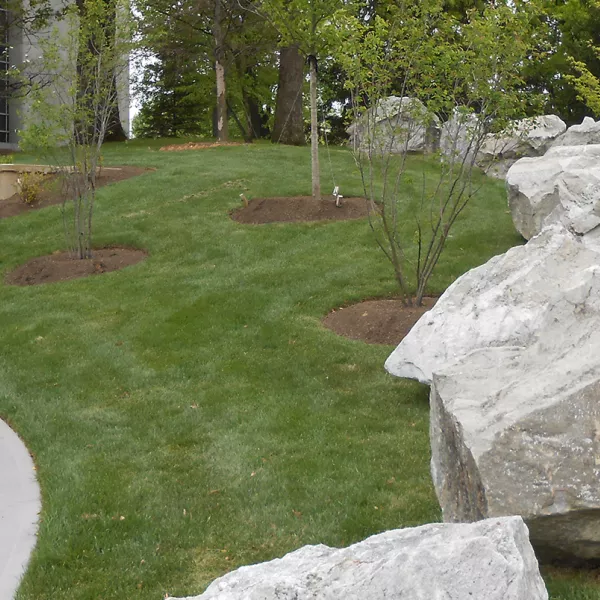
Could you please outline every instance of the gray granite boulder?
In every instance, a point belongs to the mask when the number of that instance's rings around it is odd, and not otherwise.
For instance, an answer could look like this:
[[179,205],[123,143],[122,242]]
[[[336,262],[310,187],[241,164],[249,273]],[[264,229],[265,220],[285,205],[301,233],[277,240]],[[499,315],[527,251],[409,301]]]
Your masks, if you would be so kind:
[[506,180],[509,206],[515,227],[527,239],[537,234],[545,227],[554,223],[561,223],[576,234],[587,234],[600,224],[600,144],[584,146],[559,146],[551,148],[543,157],[521,159],[514,164],[507,173]]
[[600,121],[596,122],[590,117],[585,117],[583,121],[580,125],[574,125],[568,128],[566,132],[557,138],[552,143],[552,147],[561,146],[570,146],[581,145],[600,144]]
[[350,144],[355,151],[369,151],[379,154],[400,154],[406,152],[425,152],[437,150],[439,145],[440,129],[441,124],[438,117],[428,112],[424,104],[416,98],[390,96],[379,101],[376,106],[369,109],[347,129],[350,139]]
[[430,384],[434,373],[459,360],[474,349],[499,346],[526,346],[534,340],[549,305],[553,301],[573,272],[583,270],[598,263],[598,253],[582,244],[581,240],[558,225],[546,230],[523,246],[518,246],[461,276],[446,290],[432,309],[425,313],[384,363],[386,370],[395,376],[415,379]]
[[323,545],[306,546],[279,559],[238,569],[214,581],[202,595],[186,600],[380,600],[398,598],[404,600],[547,600],[548,596],[539,572],[537,561],[529,542],[527,529],[519,516],[481,521],[474,524],[432,524],[419,527],[385,532],[343,549],[331,548]]

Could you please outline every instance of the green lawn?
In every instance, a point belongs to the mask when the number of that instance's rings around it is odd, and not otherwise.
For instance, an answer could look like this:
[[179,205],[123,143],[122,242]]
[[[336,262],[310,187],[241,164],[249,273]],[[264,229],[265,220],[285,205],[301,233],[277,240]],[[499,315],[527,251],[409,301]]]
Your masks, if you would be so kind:
[[[213,578],[242,564],[267,560],[309,543],[346,545],[383,530],[440,520],[440,513],[429,477],[428,398],[427,387],[386,375],[382,365],[392,348],[342,339],[320,326],[321,316],[342,303],[395,293],[392,271],[377,248],[366,221],[248,226],[232,222],[227,211],[239,205],[239,192],[249,197],[310,194],[309,150],[263,144],[179,153],[158,152],[159,142],[142,141],[106,146],[105,164],[149,165],[157,171],[100,190],[95,215],[95,245],[123,244],[149,250],[147,261],[122,271],[59,284],[20,288],[0,284],[0,415],[18,431],[35,457],[44,499],[38,545],[20,591],[19,600],[138,600],[200,593]],[[512,228],[502,183],[490,181],[459,223],[430,286],[439,293],[460,274],[521,241]],[[59,206],[0,221],[0,262],[3,274],[33,256],[50,253],[64,246]],[[570,574],[549,579],[555,600],[596,600],[600,593],[591,576]],[[331,159],[337,182],[346,196],[361,194],[359,176],[349,151],[333,148]],[[324,189],[330,190],[329,162],[322,157]]]

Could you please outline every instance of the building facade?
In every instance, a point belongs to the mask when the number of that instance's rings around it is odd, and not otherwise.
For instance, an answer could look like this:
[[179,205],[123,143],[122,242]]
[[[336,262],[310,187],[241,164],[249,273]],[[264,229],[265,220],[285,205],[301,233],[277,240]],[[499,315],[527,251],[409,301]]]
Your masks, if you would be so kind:
[[[51,24],[48,30],[35,33],[37,34],[26,33],[11,18],[10,11],[0,7],[0,151],[14,151],[19,149],[19,132],[22,128],[25,117],[32,109],[26,93],[21,90],[15,91],[9,80],[9,69],[13,66],[23,70],[27,69],[27,64],[33,64],[42,56],[39,41],[44,35],[55,35],[68,36],[68,23],[63,20]],[[129,111],[130,98],[129,89],[129,70],[127,69],[122,73],[118,73],[117,78],[119,113],[124,132],[130,132]],[[48,0],[53,10],[57,11],[64,7],[64,3],[75,0]]]

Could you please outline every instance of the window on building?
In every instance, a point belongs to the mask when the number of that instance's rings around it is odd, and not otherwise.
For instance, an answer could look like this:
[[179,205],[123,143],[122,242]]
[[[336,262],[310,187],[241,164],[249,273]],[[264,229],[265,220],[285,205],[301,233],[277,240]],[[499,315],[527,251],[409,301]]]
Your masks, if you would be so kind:
[[9,143],[10,131],[9,127],[8,92],[8,74],[10,66],[9,59],[9,23],[7,10],[0,8],[0,143]]

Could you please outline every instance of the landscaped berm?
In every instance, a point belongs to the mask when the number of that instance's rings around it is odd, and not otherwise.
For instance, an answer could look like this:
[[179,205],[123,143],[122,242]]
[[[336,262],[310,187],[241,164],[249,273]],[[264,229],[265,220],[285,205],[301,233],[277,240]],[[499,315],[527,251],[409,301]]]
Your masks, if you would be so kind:
[[[94,248],[126,247],[143,251],[145,260],[120,270],[35,286],[11,286],[9,274],[34,258],[66,250],[59,205],[0,219],[2,281],[0,288],[0,415],[21,437],[33,455],[42,492],[42,509],[37,546],[19,591],[18,600],[150,600],[199,594],[213,579],[240,566],[279,557],[306,544],[349,545],[386,530],[437,522],[441,517],[430,476],[428,387],[388,375],[382,366],[399,339],[380,346],[337,335],[321,322],[333,310],[367,299],[391,299],[397,292],[392,269],[375,243],[367,218],[254,225],[234,221],[229,214],[242,206],[241,199],[310,195],[310,158],[307,149],[259,144],[204,148],[200,151],[160,152],[159,147],[189,140],[142,141],[104,147],[104,164],[156,169],[98,189],[94,220]],[[480,179],[484,189],[460,216],[426,294],[436,297],[462,273],[522,242],[510,221],[503,182]],[[600,587],[595,571],[543,570],[552,600],[598,600]],[[350,151],[331,148],[331,161],[344,197],[364,195]],[[405,234],[412,235],[410,219]]]

